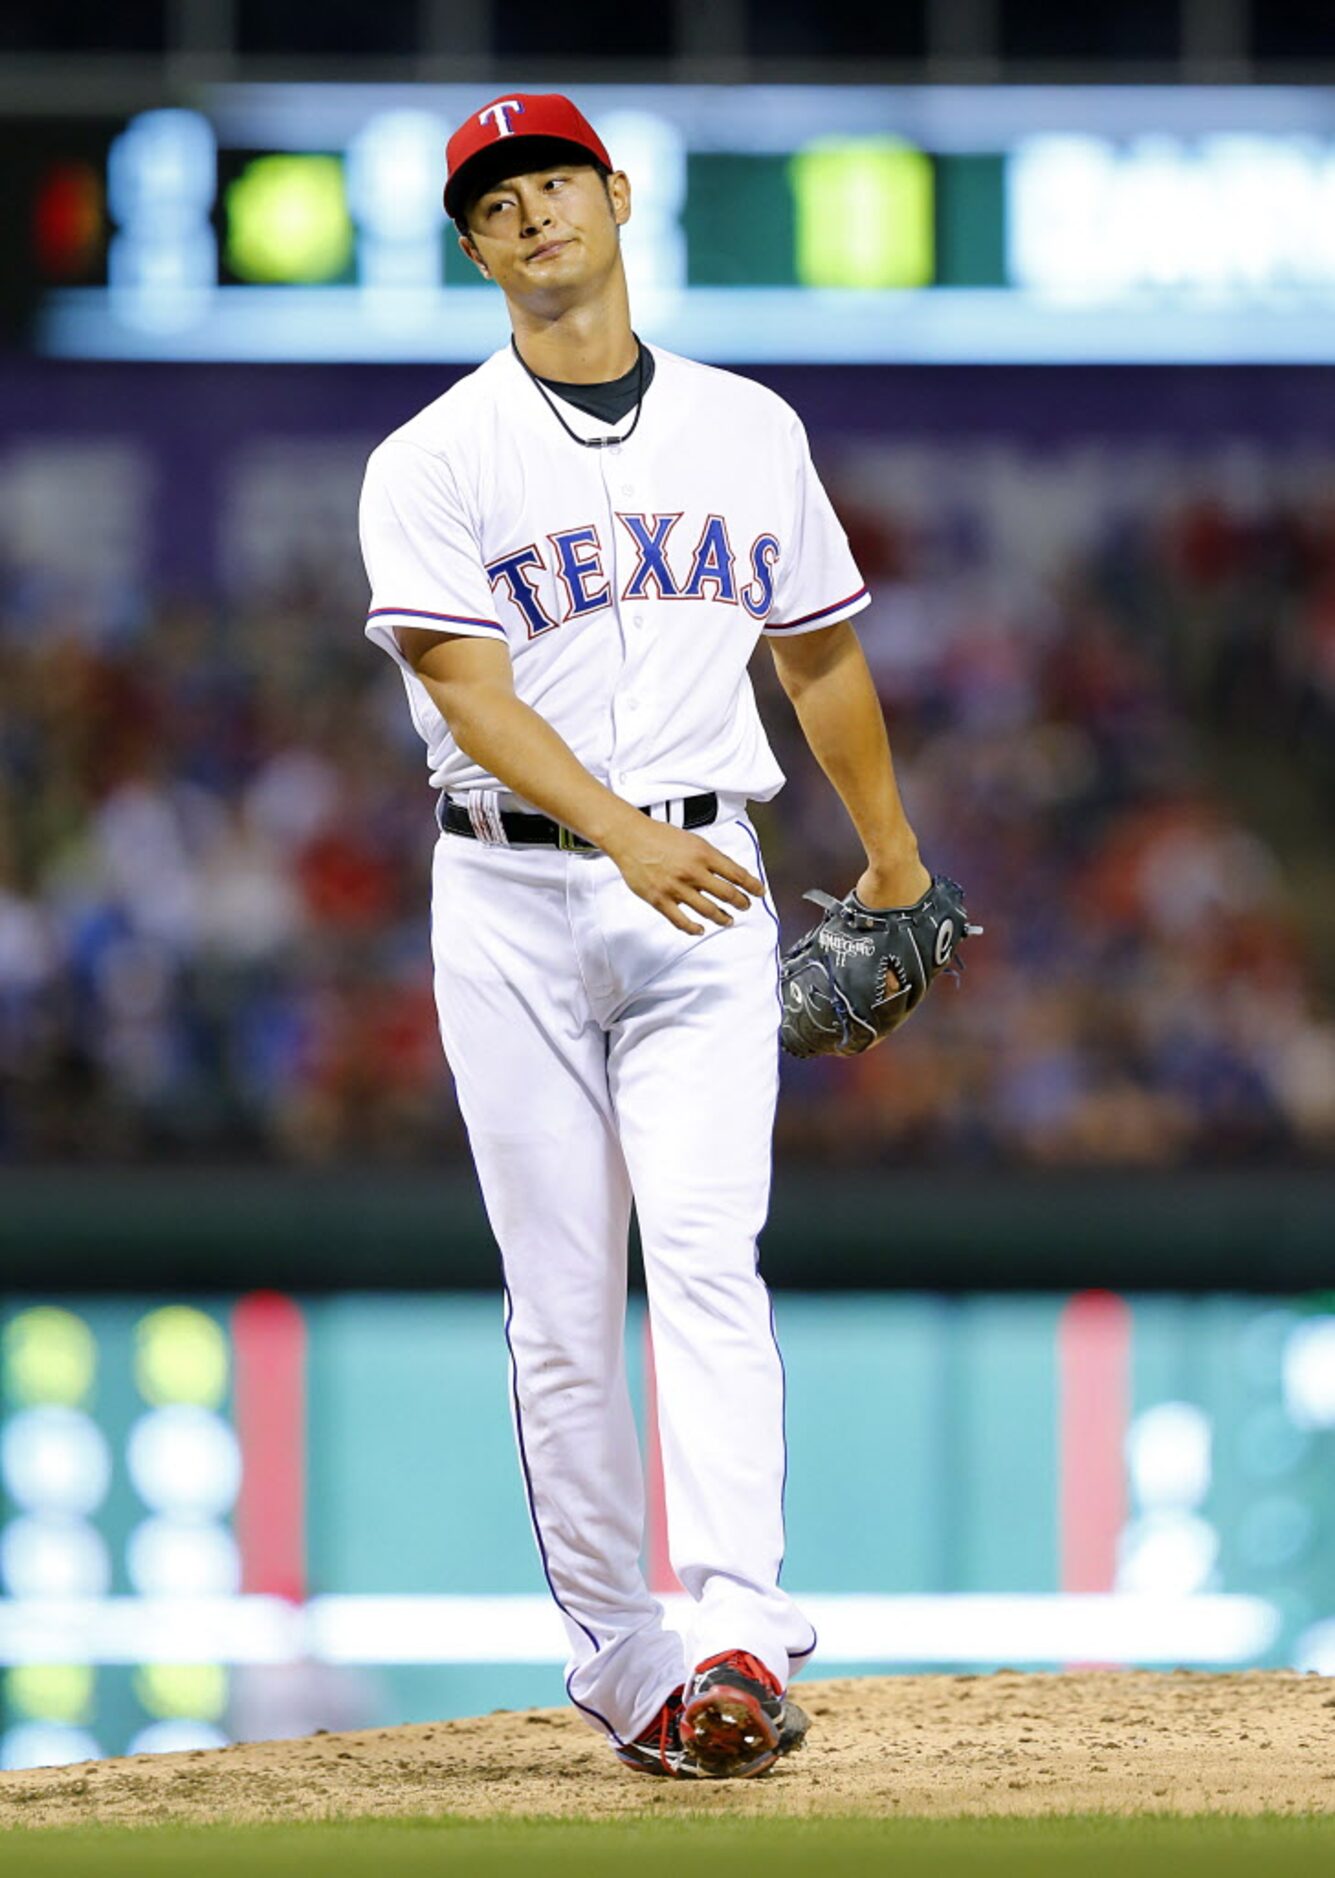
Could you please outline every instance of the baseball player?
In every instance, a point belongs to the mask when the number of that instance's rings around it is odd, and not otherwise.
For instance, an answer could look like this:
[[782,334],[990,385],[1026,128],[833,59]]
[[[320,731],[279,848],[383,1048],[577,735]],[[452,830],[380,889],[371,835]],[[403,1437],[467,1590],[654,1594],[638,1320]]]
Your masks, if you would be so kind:
[[[631,215],[631,184],[574,104],[562,96],[510,94],[473,113],[449,140],[444,202],[468,259],[504,294],[513,340],[381,443],[367,465],[360,524],[372,595],[366,633],[398,663],[438,796],[431,936],[440,1027],[502,1263],[518,1450],[542,1564],[569,1635],[568,1696],[630,1768],[689,1777],[755,1776],[800,1742],[807,1722],[784,1692],[817,1643],[810,1623],[782,1588],[785,1383],[755,1245],[767,1208],[778,1065],[777,924],[747,803],[772,798],[783,782],[755,708],[746,665],[763,634],[808,741],[846,807],[868,855],[856,892],[863,907],[911,909],[932,887],[898,797],[881,711],[850,620],[869,600],[792,409],[758,384],[643,344],[632,330],[619,234]],[[671,1561],[693,1604],[688,1640],[669,1630],[641,1572],[644,1489],[622,1347],[631,1205],[639,1217],[655,1351]]]

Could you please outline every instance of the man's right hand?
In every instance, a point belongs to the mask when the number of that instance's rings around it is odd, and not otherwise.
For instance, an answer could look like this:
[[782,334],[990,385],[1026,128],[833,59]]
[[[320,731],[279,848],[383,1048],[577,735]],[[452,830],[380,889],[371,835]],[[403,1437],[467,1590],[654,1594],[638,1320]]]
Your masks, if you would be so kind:
[[633,809],[630,816],[601,845],[620,871],[628,886],[679,930],[697,936],[706,930],[689,916],[692,912],[715,924],[728,927],[734,922],[727,908],[747,909],[751,897],[762,897],[764,883],[698,834],[652,819]]
[[743,910],[764,891],[762,881],[698,835],[652,819],[617,797],[593,777],[549,724],[515,695],[509,647],[493,640],[399,627],[399,645],[464,752],[517,795],[592,842],[615,861],[629,887],[680,930],[697,937],[706,929],[688,916],[692,912],[719,926],[732,924],[728,906]]

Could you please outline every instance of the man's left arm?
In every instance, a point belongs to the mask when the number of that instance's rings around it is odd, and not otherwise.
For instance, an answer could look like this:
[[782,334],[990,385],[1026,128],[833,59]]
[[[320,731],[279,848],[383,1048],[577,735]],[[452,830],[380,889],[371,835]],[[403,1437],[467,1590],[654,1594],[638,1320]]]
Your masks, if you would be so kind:
[[828,628],[769,640],[780,682],[793,705],[807,743],[846,808],[865,851],[868,865],[856,884],[857,896],[867,908],[896,908],[914,905],[931,886],[931,876],[919,858],[917,842],[900,799],[883,712],[853,623],[845,619]]

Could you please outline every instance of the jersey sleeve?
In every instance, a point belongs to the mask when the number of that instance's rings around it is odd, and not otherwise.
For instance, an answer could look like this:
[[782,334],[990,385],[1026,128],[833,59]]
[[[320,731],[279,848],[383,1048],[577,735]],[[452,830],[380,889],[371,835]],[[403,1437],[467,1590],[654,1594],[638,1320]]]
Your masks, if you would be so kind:
[[777,637],[818,630],[856,613],[870,603],[870,595],[853,558],[847,538],[813,464],[804,428],[794,417],[796,465],[794,504],[788,527],[788,536],[776,566],[774,601],[763,630],[766,635]]
[[359,518],[361,547],[372,594],[365,634],[402,665],[396,630],[404,626],[507,641],[505,629],[498,620],[476,533],[467,516],[447,462],[412,442],[391,439],[371,454],[363,485]]

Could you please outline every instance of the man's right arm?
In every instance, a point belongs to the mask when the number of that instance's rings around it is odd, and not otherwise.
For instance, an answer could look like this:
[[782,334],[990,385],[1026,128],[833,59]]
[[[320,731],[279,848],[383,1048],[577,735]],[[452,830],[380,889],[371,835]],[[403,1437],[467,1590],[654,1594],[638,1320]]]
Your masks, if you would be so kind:
[[733,923],[722,902],[742,910],[764,890],[760,881],[700,836],[646,816],[597,781],[550,724],[515,694],[509,648],[495,640],[397,627],[400,650],[428,692],[462,751],[512,791],[594,844],[614,860],[630,888],[682,931],[697,935],[705,930],[688,916],[690,912],[722,926]]

